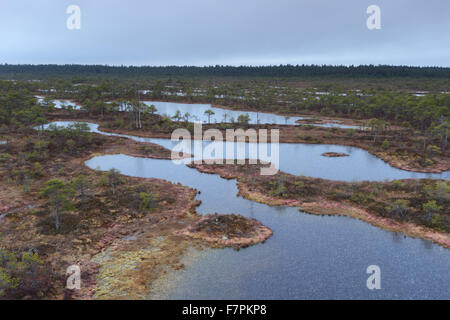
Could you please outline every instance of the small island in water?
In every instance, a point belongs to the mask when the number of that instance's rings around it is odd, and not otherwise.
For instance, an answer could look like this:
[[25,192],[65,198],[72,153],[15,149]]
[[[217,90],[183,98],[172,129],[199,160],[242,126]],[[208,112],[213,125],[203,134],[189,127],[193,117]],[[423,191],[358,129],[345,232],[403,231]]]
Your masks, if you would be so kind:
[[345,157],[349,156],[349,154],[337,152],[327,152],[320,154],[325,157]]

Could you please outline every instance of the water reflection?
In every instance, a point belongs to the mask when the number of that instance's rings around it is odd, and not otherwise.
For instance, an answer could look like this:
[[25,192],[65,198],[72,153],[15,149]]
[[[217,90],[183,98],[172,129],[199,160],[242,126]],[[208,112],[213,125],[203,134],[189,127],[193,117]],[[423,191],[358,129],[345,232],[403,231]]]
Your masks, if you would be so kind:
[[[423,299],[450,298],[450,288],[445,284],[450,282],[450,250],[429,250],[436,245],[424,246],[424,240],[414,239],[377,228],[355,219],[333,216],[319,216],[301,213],[294,207],[273,207],[247,200],[237,196],[236,180],[224,180],[216,175],[204,174],[183,165],[178,166],[167,160],[146,159],[120,155],[106,155],[92,158],[85,164],[93,169],[98,166],[104,171],[113,167],[128,175],[142,177],[154,177],[180,183],[202,191],[196,198],[202,202],[197,211],[201,214],[214,212],[223,213],[238,213],[248,217],[254,217],[272,229],[275,234],[265,243],[238,251],[228,249],[208,251],[196,262],[188,266],[172,292],[165,298],[176,299],[383,299],[410,298]],[[366,268],[373,263],[381,267],[383,286],[381,291],[369,291],[365,285],[367,279]]]
[[[158,111],[154,113],[168,117],[176,121],[185,121],[207,123],[227,123],[238,122],[239,116],[243,115],[248,116],[250,124],[267,124],[290,125],[304,125],[296,122],[299,120],[306,119],[310,117],[287,116],[283,116],[272,113],[247,111],[232,110],[215,107],[209,104],[191,104],[170,102],[152,101],[142,101],[148,106],[154,105]],[[358,126],[346,125],[330,122],[331,123],[319,124],[311,124],[309,125],[332,128],[358,129]],[[123,111],[127,111],[127,106],[124,104],[118,104],[118,110]],[[212,114],[208,115],[207,111],[212,111]]]
[[[414,239],[380,229],[358,220],[346,217],[310,215],[300,212],[294,207],[273,207],[239,197],[235,180],[224,180],[217,175],[205,174],[184,165],[176,165],[169,160],[139,158],[123,155],[106,155],[92,158],[86,162],[87,166],[101,170],[118,169],[125,175],[158,178],[185,185],[200,191],[196,198],[202,201],[197,210],[199,214],[214,213],[236,213],[255,218],[273,230],[274,234],[267,242],[239,251],[229,249],[208,251],[194,263],[187,266],[177,284],[166,298],[173,299],[416,299],[450,299],[450,252],[424,240]],[[368,177],[379,179],[390,178],[398,175],[415,176],[413,173],[392,168],[380,160],[357,148],[330,146],[292,144],[281,144],[279,153],[294,160],[281,163],[283,170],[295,172],[301,171],[308,175],[331,176],[362,180]],[[382,273],[382,290],[371,291],[366,288],[366,267],[373,264],[380,266]],[[325,150],[348,150],[350,163],[336,163],[319,155]],[[135,140],[155,143],[171,148],[171,140],[130,137]],[[98,125],[89,124],[91,130],[98,132]],[[375,171],[373,175],[359,168]]]
[[[395,168],[378,158],[370,154],[365,150],[353,147],[334,145],[290,143],[281,143],[279,146],[279,167],[281,171],[296,175],[302,175],[333,180],[352,181],[357,181],[366,180],[377,181],[414,178],[450,179],[450,171],[439,173],[424,173],[407,171]],[[142,142],[148,142],[157,144],[171,150],[180,142],[167,139],[145,138],[126,135],[102,132],[98,130],[98,125],[89,122],[89,126],[92,131],[107,135],[125,137]],[[349,153],[349,157],[340,157],[336,158],[324,157],[321,154],[328,151]],[[249,153],[249,148],[261,148],[253,144],[246,143],[240,145],[244,150],[242,158],[247,158]],[[235,159],[236,157],[239,143],[229,142],[222,145],[229,150],[234,150]],[[202,141],[203,150],[209,145],[218,142],[210,141]],[[64,126],[74,122],[63,121],[53,123]],[[268,158],[257,157],[262,160],[268,160]],[[226,155],[226,149],[222,152]],[[191,161],[187,158],[185,162]]]

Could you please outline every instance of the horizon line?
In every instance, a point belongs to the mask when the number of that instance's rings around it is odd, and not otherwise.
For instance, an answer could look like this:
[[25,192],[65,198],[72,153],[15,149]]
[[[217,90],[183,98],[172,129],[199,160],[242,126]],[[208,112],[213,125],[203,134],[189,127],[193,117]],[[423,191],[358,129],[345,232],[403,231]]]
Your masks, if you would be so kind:
[[162,65],[150,65],[142,64],[144,65],[122,64],[121,65],[115,64],[102,64],[94,63],[90,64],[74,63],[66,63],[62,64],[58,63],[14,63],[2,62],[0,66],[75,66],[90,66],[113,67],[139,67],[160,68],[175,67],[182,68],[191,67],[200,68],[223,67],[231,67],[235,68],[244,67],[256,67],[254,68],[263,67],[344,67],[348,68],[367,67],[396,67],[419,68],[443,68],[448,69],[450,66],[430,65],[406,65],[398,64],[400,65],[390,64],[320,64],[273,64],[251,65],[242,64],[238,65],[226,64],[190,65],[189,64],[183,65],[172,64]]

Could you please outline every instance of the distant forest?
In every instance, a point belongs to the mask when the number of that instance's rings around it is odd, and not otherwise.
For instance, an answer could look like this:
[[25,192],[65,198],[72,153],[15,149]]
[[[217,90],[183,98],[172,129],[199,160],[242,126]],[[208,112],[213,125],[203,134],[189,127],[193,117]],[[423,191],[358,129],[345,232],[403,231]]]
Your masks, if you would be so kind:
[[20,65],[0,64],[0,79],[41,79],[68,76],[73,77],[125,77],[132,78],[141,77],[176,76],[199,77],[277,77],[281,78],[290,77],[328,77],[369,78],[397,78],[401,77],[422,78],[443,78],[450,79],[450,68],[438,67],[421,67],[380,65],[340,66],[318,65],[290,65],[268,66],[206,66],[202,67],[192,66],[118,66],[96,65]]

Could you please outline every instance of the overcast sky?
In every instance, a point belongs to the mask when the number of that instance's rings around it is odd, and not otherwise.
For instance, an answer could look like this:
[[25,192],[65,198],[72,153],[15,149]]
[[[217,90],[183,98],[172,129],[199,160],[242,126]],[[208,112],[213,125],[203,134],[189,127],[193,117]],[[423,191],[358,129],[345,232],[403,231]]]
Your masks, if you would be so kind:
[[[274,64],[393,64],[450,66],[450,0],[178,0],[0,0],[0,63],[65,63],[131,65],[204,65],[227,64],[232,65],[249,64],[253,65]],[[367,7],[374,4],[381,8],[381,30],[370,30],[366,27]],[[70,15],[65,12],[69,5],[78,5],[81,10],[81,30],[69,30],[65,24]]]

